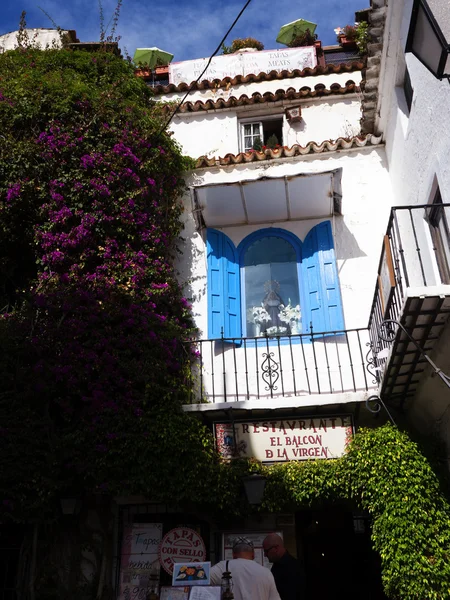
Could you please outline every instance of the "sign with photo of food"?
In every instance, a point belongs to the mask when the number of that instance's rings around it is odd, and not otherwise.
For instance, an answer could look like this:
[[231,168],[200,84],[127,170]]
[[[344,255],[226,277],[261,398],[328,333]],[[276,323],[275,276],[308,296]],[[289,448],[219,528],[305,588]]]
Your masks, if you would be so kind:
[[173,574],[172,585],[175,586],[210,585],[210,570],[211,562],[196,562],[194,563],[175,563],[173,569]]

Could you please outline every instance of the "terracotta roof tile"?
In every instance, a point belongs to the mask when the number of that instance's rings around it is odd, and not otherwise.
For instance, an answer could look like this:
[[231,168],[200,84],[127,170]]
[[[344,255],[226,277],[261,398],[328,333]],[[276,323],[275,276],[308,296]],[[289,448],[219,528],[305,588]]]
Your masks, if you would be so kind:
[[364,147],[370,145],[376,145],[381,142],[382,136],[376,136],[372,134],[362,136],[358,136],[350,138],[343,138],[341,137],[336,140],[326,140],[319,144],[315,142],[309,142],[304,146],[296,144],[291,147],[281,147],[274,149],[266,149],[262,151],[241,152],[236,155],[229,153],[222,157],[217,158],[213,157],[202,156],[197,159],[196,168],[219,166],[226,166],[260,161],[281,158],[305,155],[310,154],[318,154],[329,151],[335,151],[339,149],[348,149],[354,147]]
[[348,73],[362,69],[365,63],[362,61],[354,61],[354,62],[335,65],[317,66],[313,68],[306,68],[302,70],[296,69],[291,71],[285,70],[279,72],[274,70],[267,73],[263,72],[258,74],[238,75],[232,78],[226,77],[222,79],[206,80],[200,82],[184,83],[180,83],[179,85],[171,84],[165,86],[159,85],[152,88],[156,95],[197,90],[214,89],[218,87],[224,87],[228,84],[235,86],[241,84],[293,78],[300,77],[304,77],[337,73]]
[[232,96],[226,100],[223,98],[211,99],[204,101],[198,100],[194,102],[186,102],[181,105],[178,111],[180,113],[196,112],[229,108],[243,106],[253,105],[284,100],[296,100],[334,95],[343,95],[358,92],[359,88],[354,81],[348,80],[343,88],[339,83],[332,84],[328,90],[323,84],[317,84],[312,91],[311,87],[303,86],[298,92],[293,88],[289,88],[285,90],[280,89],[275,92],[266,92],[262,94],[258,92],[254,92],[251,96],[244,94],[239,97]]

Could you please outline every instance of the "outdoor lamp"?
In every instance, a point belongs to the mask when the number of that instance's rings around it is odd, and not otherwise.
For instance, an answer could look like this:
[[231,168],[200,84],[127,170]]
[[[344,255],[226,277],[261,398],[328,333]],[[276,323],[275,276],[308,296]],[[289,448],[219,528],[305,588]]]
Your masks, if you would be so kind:
[[62,514],[68,516],[77,514],[80,508],[80,503],[78,497],[61,497],[60,500],[61,510]]
[[263,497],[266,481],[266,477],[258,473],[254,473],[243,477],[243,480],[245,491],[249,504],[261,504]]
[[[413,53],[416,57],[434,76],[440,80],[446,78],[450,81],[450,46],[441,28],[442,26],[448,35],[450,32],[450,10],[449,5],[445,2],[437,5],[434,14],[426,0],[414,0],[409,31],[405,51]],[[441,25],[439,25],[436,17],[438,17]]]

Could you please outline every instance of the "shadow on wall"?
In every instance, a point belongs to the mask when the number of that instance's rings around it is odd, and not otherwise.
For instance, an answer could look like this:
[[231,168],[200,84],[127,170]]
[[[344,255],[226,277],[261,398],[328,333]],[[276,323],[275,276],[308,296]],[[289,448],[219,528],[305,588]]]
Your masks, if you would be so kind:
[[[354,258],[359,258],[367,256],[367,255],[359,246],[354,235],[347,226],[343,218],[335,219],[335,251],[337,260],[346,260]],[[343,265],[342,264],[339,270],[341,270]]]
[[[196,270],[196,265],[204,263],[205,257],[204,241],[198,244],[200,235],[196,230],[195,221],[191,212],[189,209],[185,209],[184,229],[181,235],[178,246],[179,250],[178,256],[175,263],[175,267],[178,280],[183,290],[185,297],[192,303],[199,302],[206,294],[207,288],[206,269],[199,269],[199,274],[195,276]],[[190,199],[184,201],[187,207],[190,207]]]

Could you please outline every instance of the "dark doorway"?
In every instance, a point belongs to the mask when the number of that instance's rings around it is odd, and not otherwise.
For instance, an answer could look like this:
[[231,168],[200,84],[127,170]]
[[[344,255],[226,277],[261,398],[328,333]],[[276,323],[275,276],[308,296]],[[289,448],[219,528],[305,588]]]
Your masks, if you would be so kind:
[[367,600],[386,600],[382,588],[379,556],[372,550],[370,536],[370,520],[362,515],[356,515],[349,509],[334,506],[317,510],[300,511],[296,515],[296,527],[297,541],[302,550],[299,554],[304,556],[307,590],[306,597],[318,600],[328,600],[333,597],[341,597],[350,600],[363,598]]
[[0,525],[0,600],[15,600],[17,597],[17,592],[18,583],[17,577],[20,554],[21,547],[23,539],[23,531],[20,526],[12,525]]

